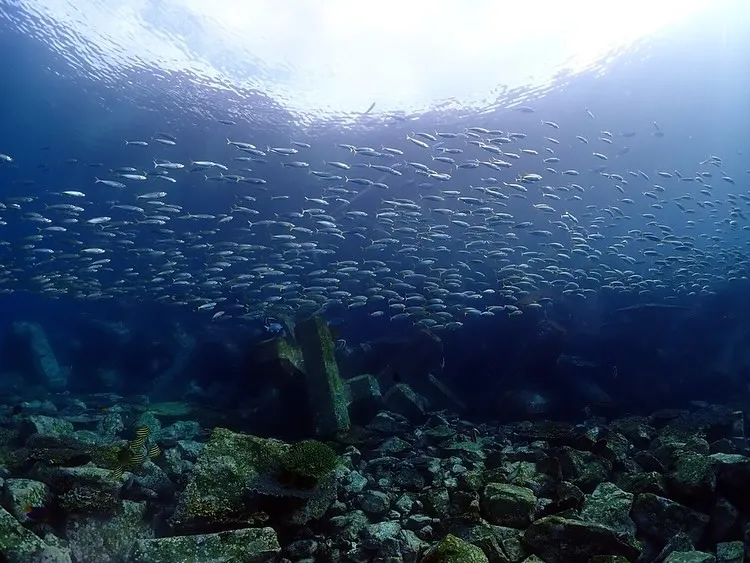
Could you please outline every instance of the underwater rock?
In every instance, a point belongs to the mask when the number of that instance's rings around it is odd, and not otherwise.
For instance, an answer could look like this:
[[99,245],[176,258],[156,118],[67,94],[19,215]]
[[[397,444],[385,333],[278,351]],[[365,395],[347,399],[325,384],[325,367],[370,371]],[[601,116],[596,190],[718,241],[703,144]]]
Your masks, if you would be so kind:
[[392,455],[399,456],[399,454],[407,454],[412,452],[413,448],[412,444],[398,437],[394,436],[385,440],[376,450],[382,455]]
[[32,466],[37,462],[52,466],[81,466],[92,460],[92,447],[78,440],[72,435],[49,436],[37,433],[29,435],[22,448],[15,448],[5,461],[17,471],[21,471]]
[[663,563],[664,559],[671,553],[675,551],[679,552],[694,551],[695,548],[693,543],[686,533],[682,532],[678,532],[670,537],[660,550],[654,549],[661,545],[652,545],[646,544],[646,549],[640,558],[643,560],[652,560],[655,562]]
[[43,329],[39,324],[27,322],[15,322],[12,326],[12,333],[18,344],[23,347],[21,351],[25,356],[34,375],[38,381],[52,390],[59,391],[67,386],[68,372],[60,366]]
[[197,421],[185,420],[187,421],[178,421],[154,433],[154,439],[160,443],[163,447],[170,447],[175,445],[180,441],[189,440],[193,440],[202,433],[202,429],[200,425]]
[[277,440],[258,438],[254,436],[234,432],[221,428],[215,428],[201,454],[185,489],[181,494],[170,523],[179,530],[191,530],[227,524],[244,512],[246,489],[267,472],[277,470],[281,456],[290,448],[286,443]]
[[319,548],[319,543],[313,539],[301,539],[284,546],[283,552],[284,556],[288,557],[295,561],[304,560],[314,561],[313,557]]
[[246,563],[271,563],[281,550],[276,533],[272,527],[263,528],[247,528],[208,534],[170,537],[137,540],[128,559],[129,563],[174,563],[178,561],[220,561],[225,562],[234,561]]
[[748,482],[750,484],[750,457],[737,454],[721,454],[717,453],[709,456],[712,462],[714,463],[717,476],[717,482],[725,497],[736,506],[746,512],[750,510],[750,498],[747,493]]
[[355,510],[346,514],[332,517],[328,520],[327,524],[331,534],[347,541],[352,542],[356,540],[369,523],[367,516],[360,510]]
[[591,522],[608,527],[616,532],[634,538],[636,531],[636,525],[629,516],[634,496],[632,493],[625,492],[612,483],[604,482],[599,484],[593,492],[586,496],[580,514],[582,520]]
[[17,521],[15,517],[4,509],[0,507],[0,553],[6,563],[37,563],[41,561],[53,563],[71,563],[69,551],[46,544],[42,539],[27,529]]
[[401,526],[399,522],[395,521],[384,521],[365,526],[360,535],[363,546],[367,549],[378,550],[388,540],[396,537],[401,531]]
[[710,513],[711,519],[707,536],[708,540],[715,543],[730,540],[737,535],[740,513],[738,509],[730,502],[725,498],[719,497],[715,501]]
[[674,469],[669,476],[669,483],[676,496],[686,500],[699,501],[709,500],[716,488],[717,480],[715,462],[709,456],[693,452],[686,452],[675,461]]
[[290,445],[280,441],[236,433],[220,428],[215,428],[185,487],[169,522],[180,531],[225,529],[253,521],[259,512],[269,513],[270,521],[301,524],[321,517],[327,508],[335,501],[338,482],[342,476],[337,471],[340,460],[330,448],[318,442],[308,441]]
[[333,436],[347,431],[350,427],[350,422],[344,385],[340,377],[335,355],[335,345],[326,321],[320,317],[314,316],[297,324],[295,328],[295,334],[303,354],[305,379],[312,412],[315,434],[319,436]]
[[71,553],[76,563],[100,563],[104,561],[112,563],[130,563],[128,556],[136,540],[154,538],[154,531],[146,520],[147,507],[145,502],[123,501],[122,511],[112,518],[104,519],[95,516],[81,515],[70,515],[66,522],[65,535],[68,540]]
[[21,440],[33,434],[58,437],[67,436],[74,432],[74,428],[72,424],[65,420],[48,416],[40,415],[31,415],[24,420],[19,429]]
[[137,473],[133,475],[133,483],[156,494],[157,497],[163,500],[171,499],[175,491],[175,487],[163,469],[153,462],[147,459],[138,469]]
[[387,494],[381,491],[374,490],[363,493],[359,498],[358,501],[359,506],[364,512],[377,518],[385,515],[388,511],[390,507],[390,500]]
[[380,411],[367,426],[367,429],[387,435],[402,432],[408,427],[408,420],[404,417],[400,415],[386,411]]
[[124,430],[125,426],[122,415],[119,413],[108,413],[97,422],[97,434],[101,437],[111,439],[116,438],[118,434]]
[[614,420],[610,424],[610,428],[619,432],[626,436],[629,441],[635,446],[639,448],[646,448],[656,435],[656,429],[650,425],[650,418],[641,416],[632,416]]
[[482,494],[481,504],[482,510],[490,523],[513,527],[524,527],[529,525],[533,519],[537,503],[537,500],[532,490],[514,485],[501,483],[489,483],[485,488]]
[[344,487],[345,492],[351,495],[355,495],[362,492],[368,484],[368,480],[358,470],[352,470],[345,478],[342,483]]
[[741,563],[744,559],[744,551],[745,553],[743,542],[739,541],[732,541],[730,542],[726,542],[718,543],[716,549],[717,563]]
[[560,449],[559,458],[563,478],[573,483],[579,487],[585,492],[591,492],[600,483],[608,479],[612,468],[611,462],[590,452],[577,450],[569,447],[564,447]]
[[588,563],[591,558],[597,555],[620,555],[633,561],[640,553],[640,546],[628,538],[620,535],[608,527],[589,522],[557,516],[547,516],[532,523],[523,534],[523,540],[533,553],[539,556],[547,563]]
[[428,550],[424,557],[422,558],[421,563],[488,563],[488,558],[480,548],[457,537],[449,534],[437,544]]
[[674,551],[668,555],[664,561],[664,563],[716,563],[716,558],[713,554],[697,551]]
[[382,399],[389,410],[405,417],[412,422],[419,422],[423,420],[428,406],[426,400],[415,392],[410,386],[404,383],[398,383],[389,389]]
[[203,451],[205,447],[204,443],[193,440],[179,440],[176,445],[178,451],[183,459],[194,462],[196,461]]
[[24,414],[31,415],[37,415],[56,416],[58,413],[58,407],[52,402],[48,400],[33,400],[21,402],[18,406]]
[[2,492],[2,506],[6,509],[21,523],[26,523],[30,519],[28,512],[32,509],[45,509],[50,502],[51,498],[49,488],[42,482],[29,479],[19,478],[5,479]]
[[312,424],[312,405],[309,399],[305,383],[304,362],[300,348],[285,338],[278,337],[269,339],[259,343],[253,348],[246,383],[246,393],[254,397],[253,425],[261,433],[271,435],[299,434],[299,428],[308,429]]
[[687,442],[695,438],[711,441],[721,438],[734,437],[738,423],[738,412],[731,408],[718,405],[710,405],[712,406],[695,411],[681,412],[666,424],[661,433],[662,437],[670,437],[677,441]]
[[[301,350],[284,338],[272,338],[259,343],[255,348],[255,359],[259,365],[263,367],[263,372],[273,372],[275,370],[287,377],[302,373],[304,369],[304,363]],[[272,380],[276,380],[286,378],[276,377],[271,377]]]
[[426,491],[422,498],[425,513],[432,517],[440,519],[447,517],[450,507],[450,496],[446,487],[438,487],[436,488],[431,488]]
[[107,515],[119,513],[122,503],[119,492],[130,477],[127,473],[116,477],[111,470],[91,466],[71,467],[48,466],[38,462],[31,470],[29,476],[45,483],[57,497],[59,506],[68,513],[73,513]]
[[349,413],[352,420],[355,424],[365,425],[371,420],[383,406],[381,391],[377,378],[370,374],[364,374],[349,379],[345,382],[348,392],[350,402],[349,405]]
[[636,524],[639,534],[653,543],[664,545],[670,537],[679,532],[684,532],[693,543],[697,543],[703,536],[709,521],[709,516],[667,498],[661,497],[648,493],[636,495],[631,512],[631,517]]
[[[456,535],[462,540],[480,548],[485,555],[490,563],[510,563],[510,561],[520,561],[525,554],[515,553],[515,557],[511,558],[506,552],[501,543],[506,539],[500,531],[505,528],[482,523],[461,531],[456,530]],[[515,531],[520,534],[520,530]]]

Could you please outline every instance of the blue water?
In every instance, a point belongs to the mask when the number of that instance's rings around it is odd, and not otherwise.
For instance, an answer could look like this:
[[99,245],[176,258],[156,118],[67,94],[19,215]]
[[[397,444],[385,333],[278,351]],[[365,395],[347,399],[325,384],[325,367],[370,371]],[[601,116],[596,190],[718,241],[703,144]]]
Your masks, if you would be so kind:
[[[407,65],[400,60],[391,27],[421,26],[395,14],[376,27],[357,20],[331,21],[333,10],[320,12],[314,4],[277,14],[265,2],[237,7],[235,28],[224,1],[212,13],[184,3],[25,2],[6,2],[0,15],[0,48],[5,66],[0,86],[0,153],[13,156],[13,165],[0,168],[1,200],[33,195],[35,212],[54,202],[49,192],[78,189],[88,195],[87,217],[108,214],[119,220],[128,214],[112,211],[112,202],[134,204],[133,194],[165,189],[169,202],[193,213],[220,214],[238,204],[237,195],[257,194],[250,187],[205,182],[200,173],[178,183],[127,187],[124,194],[93,181],[122,165],[151,171],[154,159],[230,161],[236,154],[225,138],[266,146],[288,146],[292,140],[311,144],[301,157],[315,166],[348,156],[337,144],[403,149],[403,160],[430,161],[423,150],[405,140],[415,132],[464,131],[471,126],[526,133],[522,146],[542,150],[543,136],[559,137],[563,142],[554,147],[565,169],[577,169],[586,192],[579,201],[545,201],[586,221],[587,211],[617,205],[635,220],[602,232],[607,236],[625,236],[630,229],[645,229],[652,201],[640,195],[656,182],[666,185],[668,200],[686,194],[715,201],[721,213],[713,216],[710,208],[696,208],[690,217],[673,204],[659,211],[658,221],[694,238],[696,247],[705,251],[718,242],[739,250],[732,257],[741,270],[732,278],[723,267],[708,291],[692,290],[680,276],[648,295],[599,293],[593,301],[560,305],[566,313],[554,318],[570,332],[595,335],[611,309],[653,302],[677,303],[700,311],[688,334],[667,334],[673,348],[686,347],[714,322],[714,304],[736,301],[746,290],[747,222],[729,226],[727,193],[746,194],[750,180],[749,35],[750,11],[742,2],[695,3],[650,33],[638,34],[595,54],[583,52],[584,66],[564,58],[565,40],[541,35],[533,21],[499,21],[491,35],[485,22],[492,3],[478,3],[463,14],[442,8],[456,18],[456,35],[466,40],[472,26],[482,25],[473,66],[469,46],[445,47],[452,34],[424,32],[411,35],[419,45],[403,45]],[[3,321],[36,320],[63,345],[78,318],[126,319],[154,338],[177,321],[195,331],[259,331],[259,324],[230,321],[218,326],[194,305],[167,307],[157,297],[190,295],[190,290],[155,290],[143,277],[124,282],[128,293],[117,299],[77,299],[74,286],[52,298],[39,294],[30,278],[40,273],[67,271],[66,263],[31,261],[21,245],[37,226],[11,219],[1,230],[3,265],[11,271],[2,300]],[[454,381],[467,368],[492,382],[503,369],[504,353],[534,339],[538,317],[521,322],[503,317],[464,322],[462,330],[443,334]],[[253,205],[260,219],[299,210],[304,197],[320,197],[307,173],[269,162],[252,171],[268,181],[269,195],[287,195],[289,201],[260,197]],[[345,308],[329,313],[330,321],[343,324],[348,343],[410,334],[411,326]],[[714,174],[711,198],[698,195],[699,185],[657,179],[655,172],[683,171],[690,177],[711,154],[722,158],[721,171],[736,181],[732,186]],[[652,179],[641,186],[634,178],[633,205],[623,204],[612,182],[588,171],[601,164],[590,153],[606,149],[611,172],[646,171]],[[617,355],[638,338],[629,332],[603,344],[581,337],[569,344],[570,351],[592,355],[598,347],[608,350],[597,361],[621,366],[626,360]],[[118,283],[125,268],[149,271],[149,258],[121,252],[96,279],[106,291]],[[544,170],[538,160],[533,166],[515,165],[509,177],[488,169],[467,170],[439,189],[463,189],[493,175],[509,181],[519,174]],[[166,236],[179,241],[188,228],[170,223],[170,235],[144,225],[135,235],[139,246],[156,246]],[[417,178],[388,178],[388,198],[418,199]],[[360,242],[350,239],[325,241],[339,260],[356,260],[363,255]],[[159,132],[175,136],[178,146],[125,147],[126,139],[150,140]],[[358,196],[356,208],[374,216],[386,194],[376,190]],[[248,241],[236,219],[205,240]],[[527,58],[531,62],[549,61],[548,70],[533,77],[519,72]],[[538,220],[536,211],[510,201],[516,221]],[[206,267],[199,253],[185,253],[192,272]],[[241,24],[257,17],[253,30],[268,30],[248,39]],[[508,52],[490,65],[482,62],[487,49]],[[362,54],[358,74],[346,56],[347,48]],[[44,245],[59,253],[67,247],[60,237]],[[497,270],[473,262],[471,266],[492,279]],[[595,144],[603,130],[612,132],[612,145]],[[387,250],[370,257],[378,260],[401,259]],[[604,19],[595,24],[616,29],[619,22]],[[612,260],[611,267],[648,271]],[[284,50],[268,62],[262,57],[276,48]],[[712,268],[695,264],[696,276]],[[434,25],[435,18],[425,15],[423,25]],[[679,320],[663,325],[676,332]],[[573,34],[587,34],[580,22]],[[541,123],[553,120],[559,131]],[[575,136],[590,140],[585,147]]]

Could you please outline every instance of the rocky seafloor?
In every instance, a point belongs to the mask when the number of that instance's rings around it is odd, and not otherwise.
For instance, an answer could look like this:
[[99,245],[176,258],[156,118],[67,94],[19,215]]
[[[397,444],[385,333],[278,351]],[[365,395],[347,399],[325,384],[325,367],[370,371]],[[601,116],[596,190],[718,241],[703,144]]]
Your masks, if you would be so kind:
[[[220,428],[205,429],[184,404],[152,404],[119,399],[108,406],[96,406],[69,395],[0,408],[0,458],[2,494],[0,513],[0,562],[107,562],[162,563],[197,562],[489,562],[493,563],[742,562],[750,545],[750,453],[743,412],[717,406],[661,412],[606,421],[592,418],[577,424],[541,421],[475,426],[444,411],[427,413],[418,422],[399,413],[381,409],[370,422],[328,441],[306,440],[290,443]],[[158,457],[123,461],[121,452],[132,443],[135,427],[150,430],[144,446],[159,444]]]

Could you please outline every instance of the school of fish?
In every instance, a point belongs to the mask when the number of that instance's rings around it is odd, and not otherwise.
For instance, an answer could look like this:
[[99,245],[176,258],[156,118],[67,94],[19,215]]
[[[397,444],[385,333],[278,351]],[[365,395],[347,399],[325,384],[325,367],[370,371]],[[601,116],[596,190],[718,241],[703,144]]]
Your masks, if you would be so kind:
[[[605,292],[627,293],[636,302],[683,300],[711,294],[747,274],[749,240],[747,170],[729,166],[721,156],[709,154],[688,169],[665,164],[645,171],[621,146],[633,133],[607,130],[585,109],[596,135],[580,135],[524,107],[514,110],[528,118],[529,132],[488,129],[480,124],[443,131],[416,131],[394,139],[389,146],[316,146],[313,140],[295,139],[283,146],[267,146],[230,119],[216,123],[228,133],[227,144],[185,160],[177,136],[165,133],[122,141],[130,161],[97,163],[86,169],[88,181],[52,187],[29,182],[25,195],[0,194],[0,292],[25,290],[80,299],[126,298],[175,304],[194,310],[211,322],[358,311],[363,315],[439,330],[457,330],[477,316],[519,317],[556,300],[585,300]],[[177,195],[189,187],[233,193],[234,204],[216,213],[192,207]],[[39,164],[22,162],[9,151],[0,154],[0,185],[22,186],[25,173]],[[645,134],[669,142],[656,121]]]

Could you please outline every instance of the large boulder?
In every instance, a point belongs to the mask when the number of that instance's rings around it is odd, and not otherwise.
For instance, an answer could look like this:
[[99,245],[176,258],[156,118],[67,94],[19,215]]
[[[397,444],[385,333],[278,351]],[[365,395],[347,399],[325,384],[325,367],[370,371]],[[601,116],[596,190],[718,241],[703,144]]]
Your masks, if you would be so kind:
[[498,483],[488,483],[483,492],[481,502],[482,509],[490,523],[506,526],[522,528],[529,525],[533,519],[535,513],[537,501],[536,497],[531,489],[510,484]]
[[130,562],[129,555],[135,540],[153,538],[154,532],[147,520],[147,507],[145,502],[138,502],[123,500],[122,511],[111,518],[102,518],[98,516],[84,515],[71,515],[67,520],[65,526],[65,536],[68,540],[71,552],[77,563],[99,563],[104,560],[113,563],[126,563]]
[[267,518],[269,523],[302,524],[321,517],[336,497],[336,488],[340,474],[339,458],[328,446],[316,441],[305,441],[290,445],[274,439],[266,439],[216,428],[199,457],[185,489],[179,499],[170,523],[181,532],[205,532],[253,525]]
[[480,548],[457,537],[449,534],[429,550],[422,559],[420,563],[488,563],[488,558]]
[[248,528],[208,534],[169,537],[137,540],[134,545],[128,561],[132,563],[174,563],[178,561],[217,562],[269,563],[275,559],[280,550],[276,532],[270,527],[263,528]]
[[24,360],[29,366],[37,381],[51,390],[59,391],[67,387],[67,370],[61,367],[42,327],[38,323],[22,322],[15,322],[12,326],[12,335],[16,344],[20,347],[20,351]]
[[70,563],[71,559],[68,551],[45,543],[41,538],[25,528],[16,518],[4,509],[0,507],[0,553],[4,562],[11,563],[38,563],[42,561],[52,563]]
[[620,555],[630,560],[637,558],[640,552],[640,545],[631,539],[622,536],[609,527],[591,522],[557,516],[547,516],[534,522],[524,532],[523,541],[533,553],[539,556],[547,563],[588,563],[591,558],[598,555]]
[[326,321],[322,317],[314,316],[297,324],[295,328],[295,334],[300,346],[304,361],[305,380],[313,416],[313,422],[316,435],[330,437],[347,431],[350,427],[347,396],[338,368],[335,355],[335,345]]

